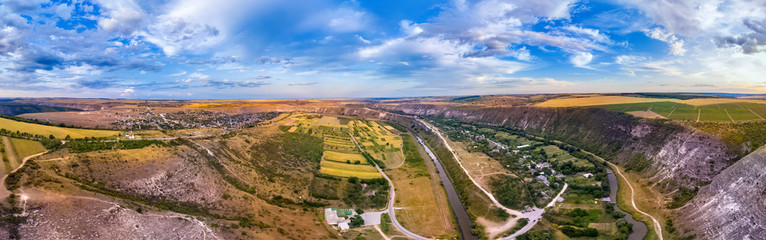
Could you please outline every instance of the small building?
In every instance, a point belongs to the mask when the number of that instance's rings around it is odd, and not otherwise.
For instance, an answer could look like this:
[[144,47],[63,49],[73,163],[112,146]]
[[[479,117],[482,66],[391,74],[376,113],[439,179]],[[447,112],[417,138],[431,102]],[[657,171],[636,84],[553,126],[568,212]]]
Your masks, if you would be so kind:
[[540,163],[536,165],[536,168],[550,168],[552,165],[551,164],[547,162],[542,162],[544,163]]
[[515,147],[519,149],[524,148],[530,147],[530,145],[528,144],[524,144],[526,145],[522,145]]
[[347,209],[325,208],[325,219],[327,224],[333,226],[337,226],[341,230],[347,230],[351,227],[349,225],[350,221],[349,218],[358,214],[352,209]]
[[593,176],[593,174],[591,173],[586,173],[582,175],[584,176],[582,177],[589,178]]
[[325,219],[327,224],[330,225],[338,225],[339,222],[344,222],[345,220],[345,218],[339,218],[337,214],[337,209],[333,208],[326,208],[325,211]]
[[350,229],[350,227],[348,223],[346,222],[342,222],[338,224],[339,229],[342,230],[346,230]]
[[548,185],[549,187],[550,183],[547,178],[546,176],[540,175],[536,177],[538,178],[537,179],[541,180],[547,187]]

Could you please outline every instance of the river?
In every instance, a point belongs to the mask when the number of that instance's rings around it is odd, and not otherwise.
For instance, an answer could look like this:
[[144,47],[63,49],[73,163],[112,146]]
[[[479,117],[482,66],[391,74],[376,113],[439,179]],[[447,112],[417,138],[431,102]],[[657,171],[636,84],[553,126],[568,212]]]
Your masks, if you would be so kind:
[[471,233],[472,227],[472,221],[460,200],[455,189],[439,161],[433,152],[428,148],[420,137],[416,136],[417,140],[423,147],[435,164],[439,173],[440,178],[442,182],[448,197],[448,201],[458,224],[461,233],[462,239],[468,239],[473,240],[478,238]]
[[610,188],[610,199],[612,203],[615,203],[615,210],[626,214],[625,219],[627,222],[633,224],[633,232],[629,235],[628,240],[642,240],[646,235],[648,230],[646,224],[642,222],[635,220],[631,214],[624,211],[619,208],[616,203],[617,198],[618,182],[616,177],[614,173],[611,169],[607,168],[608,179]]

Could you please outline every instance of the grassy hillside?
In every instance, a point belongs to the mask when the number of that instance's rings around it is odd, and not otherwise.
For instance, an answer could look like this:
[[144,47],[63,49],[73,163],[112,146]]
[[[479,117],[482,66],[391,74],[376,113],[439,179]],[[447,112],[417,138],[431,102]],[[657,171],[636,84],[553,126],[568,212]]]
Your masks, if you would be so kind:
[[67,128],[43,125],[16,121],[4,118],[0,118],[0,129],[5,129],[9,131],[15,132],[17,131],[46,136],[51,135],[62,139],[69,135],[72,138],[97,137],[108,137],[117,135],[120,132],[105,130],[95,130],[85,129]]

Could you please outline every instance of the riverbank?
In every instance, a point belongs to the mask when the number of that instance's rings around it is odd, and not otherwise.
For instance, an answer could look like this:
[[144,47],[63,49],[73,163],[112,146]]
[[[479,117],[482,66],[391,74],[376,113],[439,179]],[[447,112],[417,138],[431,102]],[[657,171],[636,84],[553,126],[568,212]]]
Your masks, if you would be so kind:
[[615,210],[622,213],[627,215],[624,218],[627,222],[633,225],[632,229],[632,233],[629,235],[628,240],[642,240],[646,236],[648,229],[645,223],[635,220],[631,214],[622,210],[617,204],[618,183],[618,179],[614,173],[611,169],[607,169],[607,175],[609,183],[610,189],[610,201],[616,205]]

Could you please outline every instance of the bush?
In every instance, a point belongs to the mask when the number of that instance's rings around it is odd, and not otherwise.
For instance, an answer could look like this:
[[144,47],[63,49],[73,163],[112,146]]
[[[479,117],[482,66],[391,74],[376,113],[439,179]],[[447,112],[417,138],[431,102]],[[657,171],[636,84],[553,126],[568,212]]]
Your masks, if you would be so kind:
[[364,225],[364,220],[360,215],[356,215],[351,218],[351,222],[350,226],[353,227],[358,227]]
[[570,237],[597,237],[598,233],[597,229],[591,228],[579,229],[569,226],[565,226],[562,230],[562,232],[566,235]]

